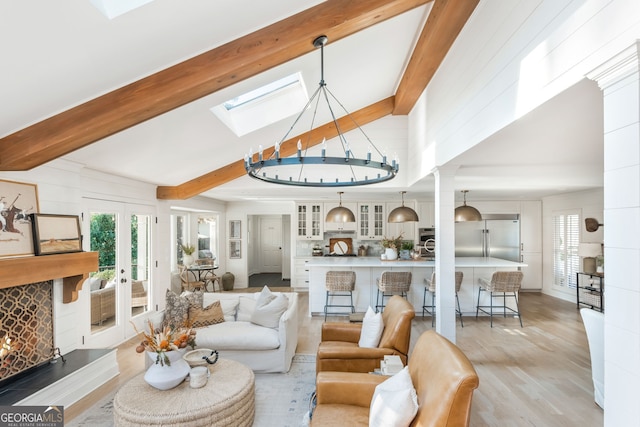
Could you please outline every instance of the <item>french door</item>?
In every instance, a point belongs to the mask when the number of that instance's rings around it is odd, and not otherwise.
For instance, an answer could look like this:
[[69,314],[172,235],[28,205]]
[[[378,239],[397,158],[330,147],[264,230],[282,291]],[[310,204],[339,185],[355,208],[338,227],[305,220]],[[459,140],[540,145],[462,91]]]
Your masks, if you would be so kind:
[[94,348],[106,348],[114,346],[129,338],[135,334],[130,322],[140,316],[144,316],[150,308],[151,294],[151,251],[152,247],[154,207],[150,206],[91,199],[85,199],[85,207],[83,217],[84,250],[99,252],[99,271],[92,274],[85,288],[89,291],[86,319],[83,336],[83,346]]

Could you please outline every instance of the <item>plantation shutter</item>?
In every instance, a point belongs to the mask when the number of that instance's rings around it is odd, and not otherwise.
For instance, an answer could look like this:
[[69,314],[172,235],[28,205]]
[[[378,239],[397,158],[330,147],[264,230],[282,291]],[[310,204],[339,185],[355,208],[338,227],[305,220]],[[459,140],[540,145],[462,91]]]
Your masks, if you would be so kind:
[[579,241],[579,213],[572,213],[563,212],[561,213],[555,213],[553,217],[553,261],[554,283],[555,285],[564,287],[575,288],[576,284],[576,274],[579,270],[579,258],[577,253]]

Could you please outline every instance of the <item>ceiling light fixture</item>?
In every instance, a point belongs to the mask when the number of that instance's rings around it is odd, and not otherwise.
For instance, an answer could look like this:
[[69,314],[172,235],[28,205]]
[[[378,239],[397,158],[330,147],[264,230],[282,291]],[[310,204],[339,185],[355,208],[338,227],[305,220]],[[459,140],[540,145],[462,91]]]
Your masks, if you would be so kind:
[[340,199],[339,206],[333,208],[327,213],[325,221],[332,223],[352,223],[356,222],[355,216],[353,212],[349,209],[342,206],[342,201],[341,197],[344,192],[338,192]]
[[466,204],[466,194],[469,190],[462,190],[464,197],[464,201],[463,205],[456,208],[454,214],[455,222],[474,221],[481,221],[482,217],[479,211],[475,208]]
[[401,191],[400,193],[402,197],[402,203],[401,207],[396,208],[391,211],[388,217],[388,222],[391,223],[416,222],[419,221],[417,213],[412,209],[408,207],[404,206],[404,195],[407,191]]
[[[391,180],[397,175],[399,168],[398,160],[394,158],[389,164],[385,154],[380,152],[351,115],[326,86],[324,79],[324,47],[328,39],[325,35],[317,37],[312,44],[321,50],[321,77],[318,88],[298,116],[289,130],[280,141],[276,143],[274,149],[269,156],[264,156],[262,145],[258,148],[257,161],[251,149],[244,159],[246,172],[250,177],[271,183],[311,187],[338,187],[368,185]],[[307,155],[309,148],[315,145],[311,140],[314,121],[316,117],[321,98],[325,100],[336,131],[343,155],[337,156],[327,156],[327,141],[323,139],[319,156]],[[369,147],[365,158],[356,158],[336,118],[330,99],[339,105],[354,125],[365,137]],[[281,149],[284,143],[294,143],[286,140],[298,122],[315,100],[315,105],[311,122],[310,131],[306,133],[308,137],[303,151],[301,139],[297,143],[297,154],[291,157],[280,157]],[[324,174],[312,168],[305,169],[305,165],[322,166],[334,166],[331,173],[335,173],[336,167],[345,171],[334,179],[325,179]],[[372,149],[380,156],[381,161],[372,161]]]

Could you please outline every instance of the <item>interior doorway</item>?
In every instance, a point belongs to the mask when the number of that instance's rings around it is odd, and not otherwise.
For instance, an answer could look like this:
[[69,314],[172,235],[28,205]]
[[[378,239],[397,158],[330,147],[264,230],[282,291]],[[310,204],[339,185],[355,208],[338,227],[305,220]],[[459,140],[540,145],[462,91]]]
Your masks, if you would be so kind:
[[271,287],[290,286],[291,257],[290,226],[290,215],[248,215],[248,248],[247,271],[249,279],[249,287],[261,287],[265,285]]

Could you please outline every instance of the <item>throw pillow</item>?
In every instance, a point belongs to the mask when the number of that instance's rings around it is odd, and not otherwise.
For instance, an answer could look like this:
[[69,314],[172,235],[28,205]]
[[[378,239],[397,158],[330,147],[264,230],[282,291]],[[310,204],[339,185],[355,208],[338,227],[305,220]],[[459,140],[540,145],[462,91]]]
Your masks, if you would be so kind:
[[89,287],[90,291],[95,291],[101,289],[102,281],[102,279],[94,277],[92,277],[86,280],[89,284]]
[[205,308],[191,306],[189,309],[189,320],[193,328],[194,327],[201,327],[221,323],[225,321],[220,301],[216,301]]
[[371,307],[369,306],[363,319],[360,338],[358,343],[359,347],[370,348],[377,348],[384,329],[383,319],[381,313],[375,313]]
[[256,299],[253,297],[244,296],[240,296],[239,301],[237,313],[237,321],[242,321],[249,322],[254,311],[256,306]]
[[378,385],[375,389],[370,406],[369,423],[369,427],[402,427],[409,426],[417,413],[418,409],[418,403],[417,394],[412,382],[408,369],[408,367],[404,367],[401,371]]
[[283,293],[261,300],[260,297],[256,303],[256,307],[251,317],[251,322],[258,325],[270,328],[278,328],[280,319],[283,313],[287,310],[289,303],[288,299]]
[[192,292],[185,292],[181,295],[178,295],[174,292],[168,289],[166,293],[165,324],[172,327],[181,327],[188,321],[189,309],[191,306],[198,307],[202,307],[202,291]]

